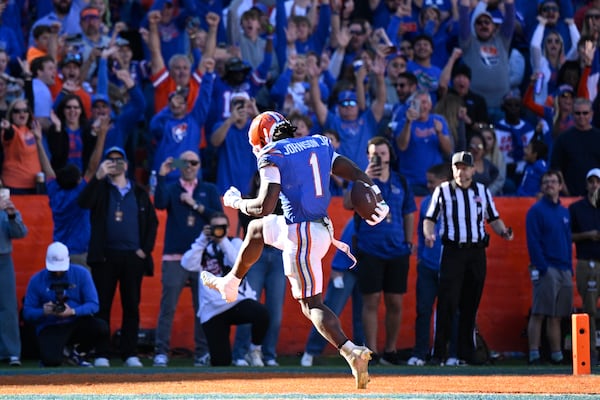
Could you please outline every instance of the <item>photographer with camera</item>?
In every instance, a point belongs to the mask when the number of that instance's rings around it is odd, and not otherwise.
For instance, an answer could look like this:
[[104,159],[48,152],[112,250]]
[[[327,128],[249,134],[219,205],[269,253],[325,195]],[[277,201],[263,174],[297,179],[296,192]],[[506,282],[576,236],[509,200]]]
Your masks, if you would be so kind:
[[66,346],[78,345],[71,355],[71,360],[84,367],[92,365],[83,358],[83,353],[88,354],[90,350],[95,349],[95,367],[109,367],[108,352],[110,334],[107,322],[93,315],[99,311],[99,304],[97,291],[89,271],[80,265],[70,264],[68,248],[60,242],[54,242],[48,246],[46,257],[46,268],[33,275],[29,282],[25,296],[23,312],[25,320],[35,324],[42,365],[48,367],[60,366],[63,361],[63,351]]
[[[155,353],[153,363],[154,367],[167,367],[172,324],[180,294],[189,283],[191,289],[194,314],[198,313],[198,290],[199,274],[182,268],[181,263],[182,256],[202,231],[203,227],[210,223],[210,217],[213,212],[222,212],[221,200],[215,185],[198,179],[198,173],[201,167],[200,157],[196,151],[184,151],[177,160],[170,156],[162,162],[158,175],[156,191],[154,200],[156,209],[167,211],[161,281],[162,292],[156,332]],[[198,319],[194,317],[194,366],[204,366],[208,364],[208,349],[205,336]],[[181,179],[172,183],[167,183],[166,176],[176,168],[180,169]]]
[[[256,293],[250,286],[247,281],[243,280],[238,289],[238,297],[234,302],[228,302],[222,298],[220,293],[199,283],[199,309],[198,316],[207,339],[212,366],[229,366],[232,362],[232,353],[229,338],[232,325],[252,324],[252,335],[251,344],[246,359],[250,366],[263,367],[261,344],[266,334],[269,324],[269,314],[266,307],[256,300]],[[242,242],[240,238],[228,238],[229,218],[223,212],[215,212],[210,219],[210,224],[205,226],[200,235],[186,252],[181,260],[181,266],[190,271],[208,271],[218,277],[226,275],[230,270],[238,255]]]
[[92,269],[92,276],[97,289],[100,305],[98,316],[109,323],[113,299],[117,285],[119,286],[122,310],[122,322],[120,348],[121,356],[127,367],[143,367],[137,355],[137,345],[140,317],[139,308],[143,275],[153,276],[153,261],[151,253],[155,244],[158,222],[154,207],[145,189],[127,178],[128,163],[125,152],[122,148],[114,146],[105,151],[105,157],[93,178],[80,194],[78,200],[79,207],[90,209],[91,233],[87,261]]
[[[400,361],[396,348],[402,317],[402,305],[403,295],[407,290],[407,282],[409,266],[409,259],[412,249],[414,213],[417,209],[413,194],[408,185],[405,178],[391,168],[395,161],[395,157],[391,143],[383,137],[377,136],[368,141],[367,152],[369,163],[365,172],[381,190],[383,198],[390,208],[390,212],[382,222],[373,226],[355,216],[355,232],[354,247],[357,257],[357,269],[358,283],[363,299],[362,319],[367,347],[376,352],[378,332],[378,310],[382,296],[385,304],[385,339],[383,353],[373,355],[373,359],[385,365],[399,365]],[[349,189],[344,198],[344,207],[352,208]]]

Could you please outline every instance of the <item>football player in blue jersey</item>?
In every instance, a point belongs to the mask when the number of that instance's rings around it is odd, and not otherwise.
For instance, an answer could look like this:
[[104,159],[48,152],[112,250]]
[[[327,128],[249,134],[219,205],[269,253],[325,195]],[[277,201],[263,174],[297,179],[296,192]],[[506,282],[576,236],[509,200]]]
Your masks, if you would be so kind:
[[[284,271],[290,283],[293,295],[300,303],[303,313],[313,324],[320,334],[336,347],[349,364],[356,381],[357,388],[364,389],[369,381],[368,366],[372,351],[364,346],[359,346],[350,341],[343,331],[339,319],[323,302],[322,294],[323,280],[322,261],[331,243],[347,253],[354,260],[348,245],[333,238],[333,226],[327,215],[330,199],[329,186],[331,173],[350,181],[361,180],[370,185],[376,194],[380,194],[379,188],[373,184],[372,180],[349,159],[335,153],[328,138],[320,135],[293,138],[295,127],[279,113],[267,111],[254,118],[248,134],[254,152],[257,157],[260,176],[260,188],[256,198],[242,199],[238,189],[232,186],[224,195],[224,205],[240,210],[247,215],[264,217],[251,221],[241,251],[230,273],[218,278],[204,271],[201,277],[205,285],[219,291],[225,300],[234,301],[237,296],[239,283],[254,262],[258,260],[265,243],[283,250]],[[372,216],[367,222],[374,225],[382,221],[390,211],[385,201],[380,200]],[[283,216],[270,215],[280,197],[284,212]]]

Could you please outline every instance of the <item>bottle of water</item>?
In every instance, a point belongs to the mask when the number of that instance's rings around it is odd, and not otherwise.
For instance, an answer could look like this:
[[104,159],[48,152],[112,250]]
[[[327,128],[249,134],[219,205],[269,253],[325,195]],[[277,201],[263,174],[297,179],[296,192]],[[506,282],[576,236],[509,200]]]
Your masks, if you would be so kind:
[[537,95],[541,94],[543,87],[544,81],[544,77],[543,73],[539,72],[537,74],[537,78],[535,82],[535,86],[534,91],[535,89],[535,94]]
[[36,181],[35,188],[36,194],[46,194],[46,181],[44,172],[40,172],[36,174]]
[[152,196],[154,196],[157,184],[157,174],[155,170],[152,170],[151,173],[149,180],[149,194]]

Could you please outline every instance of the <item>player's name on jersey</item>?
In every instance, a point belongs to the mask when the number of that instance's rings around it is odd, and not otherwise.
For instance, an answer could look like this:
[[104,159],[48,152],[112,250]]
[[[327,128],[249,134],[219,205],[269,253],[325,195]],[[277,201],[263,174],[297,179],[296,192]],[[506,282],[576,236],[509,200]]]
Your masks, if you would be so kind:
[[284,145],[284,155],[294,154],[306,149],[318,147],[323,146],[328,146],[328,138],[322,136],[314,137],[314,136],[310,139],[301,141],[287,144]]

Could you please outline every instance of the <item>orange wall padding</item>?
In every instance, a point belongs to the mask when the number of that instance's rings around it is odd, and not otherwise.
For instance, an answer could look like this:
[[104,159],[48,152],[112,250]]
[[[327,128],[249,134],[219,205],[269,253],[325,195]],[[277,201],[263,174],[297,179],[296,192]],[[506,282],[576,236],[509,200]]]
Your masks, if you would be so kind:
[[[481,332],[491,349],[498,351],[525,351],[527,347],[526,339],[522,334],[526,326],[526,321],[531,300],[531,290],[527,267],[529,263],[525,235],[525,214],[535,200],[531,198],[495,198],[496,205],[505,223],[513,228],[516,239],[509,243],[492,233],[491,244],[487,251],[488,259],[487,278],[477,320]],[[44,265],[46,247],[52,241],[52,219],[46,196],[13,196],[13,201],[22,214],[29,231],[26,238],[13,241],[14,249],[13,253],[19,299],[24,296],[29,278]],[[298,303],[292,299],[288,286],[285,300],[283,320],[278,350],[279,354],[291,355],[302,351],[311,325],[302,315]],[[152,328],[156,326],[161,294],[160,266],[166,214],[158,211],[160,223],[156,245],[153,255],[156,264],[154,277],[144,278],[141,305],[141,328]],[[193,316],[190,291],[186,289],[181,295],[173,326],[171,347],[193,348]],[[411,348],[414,343],[416,260],[413,255],[408,280],[408,292],[405,296],[401,330],[397,344],[397,348]],[[353,215],[343,208],[341,198],[334,198],[329,209],[339,239],[345,222]],[[120,325],[120,301],[117,293],[112,313],[111,328],[114,332]],[[351,337],[350,307],[346,307],[342,316],[343,325]],[[383,305],[380,306],[379,331],[380,346],[383,346]],[[329,274],[329,265],[333,252],[333,246],[324,261],[326,280]],[[233,227],[237,226],[237,218],[234,212],[227,208]],[[582,302],[576,292],[575,303],[579,308]],[[564,205],[568,204],[575,199],[562,199]],[[332,354],[334,348],[330,347],[327,351]]]

